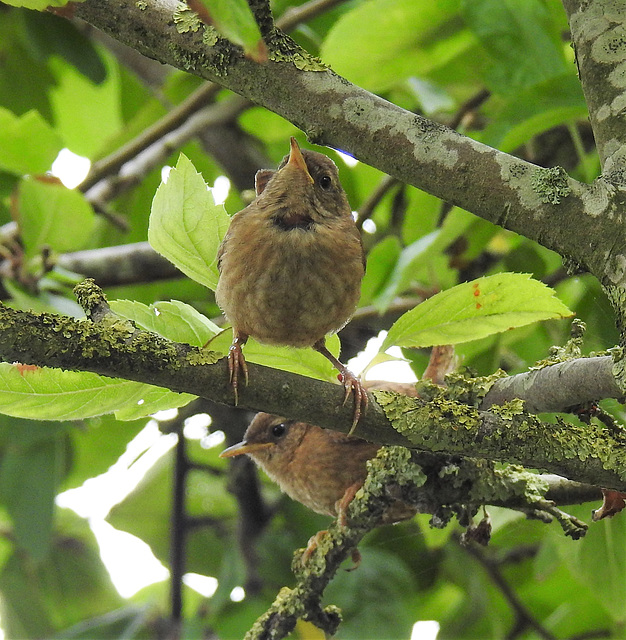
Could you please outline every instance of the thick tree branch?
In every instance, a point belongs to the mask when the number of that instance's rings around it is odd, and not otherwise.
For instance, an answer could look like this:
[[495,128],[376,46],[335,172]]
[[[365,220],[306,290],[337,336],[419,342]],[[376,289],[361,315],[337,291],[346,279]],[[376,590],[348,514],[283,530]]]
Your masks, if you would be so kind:
[[497,381],[486,395],[480,409],[487,410],[493,405],[502,404],[514,398],[523,398],[525,410],[531,413],[556,412],[602,398],[618,398],[624,394],[616,382],[609,358],[603,357],[579,358],[504,378]]
[[[423,189],[495,223],[524,235],[576,261],[602,280],[623,287],[626,282],[626,270],[616,271],[623,260],[622,247],[626,246],[626,226],[614,223],[598,224],[599,216],[617,215],[622,200],[614,185],[602,179],[590,186],[576,182],[557,169],[543,169],[486,146],[396,106],[351,84],[323,67],[279,31],[269,38],[270,60],[262,65],[246,59],[238,48],[223,40],[210,48],[202,43],[202,31],[178,33],[173,20],[176,3],[172,0],[153,0],[146,11],[130,0],[88,0],[76,7],[76,15],[148,56],[221,84],[286,118],[304,130],[313,141],[348,151],[360,159],[405,182]],[[610,247],[609,253],[598,251],[598,247]],[[609,279],[607,265],[612,268]],[[456,180],[448,179],[453,172]]]
[[[626,446],[620,433],[609,433],[599,425],[548,424],[523,411],[520,403],[481,411],[443,396],[442,392],[429,401],[376,391],[377,403],[370,393],[370,406],[358,425],[356,434],[376,442],[401,445],[439,453],[466,455],[523,464],[530,467],[543,469],[585,483],[626,490]],[[205,397],[224,404],[232,404],[233,398],[224,358],[211,365],[219,355],[183,344],[173,343],[151,333],[134,329],[131,323],[119,321],[110,311],[98,287],[81,285],[79,300],[93,321],[86,322],[52,314],[37,314],[0,307],[0,356],[4,361],[86,371],[143,382]],[[343,405],[343,388],[339,386],[250,363],[250,385],[240,390],[241,408],[264,411],[346,432],[351,427],[352,407]],[[607,357],[604,366],[610,370],[613,362]]]
[[625,159],[626,131],[624,110],[625,90],[622,67],[626,58],[626,41],[624,36],[626,25],[626,13],[623,2],[619,0],[563,0],[563,4],[568,15],[579,74],[587,105],[604,176],[608,181],[621,185],[626,185]]
[[[411,454],[402,448],[384,448],[368,465],[369,473],[364,485],[349,505],[346,526],[338,521],[332,523],[328,530],[316,536],[316,543],[307,555],[297,550],[292,565],[297,581],[293,588],[283,588],[272,605],[256,622],[246,636],[246,640],[278,640],[287,636],[294,627],[298,618],[308,619],[332,636],[335,632],[340,619],[338,610],[334,607],[322,608],[321,601],[324,590],[343,562],[350,556],[365,534],[377,525],[383,512],[390,504],[399,499],[415,505],[420,513],[433,513],[432,526],[444,527],[455,513],[464,526],[468,526],[481,503],[500,504],[499,496],[507,495],[516,507],[551,520],[551,515],[544,512],[550,506],[543,497],[548,484],[540,476],[513,468],[497,470],[481,461],[467,460],[460,462],[422,454]],[[576,538],[584,535],[587,525],[559,511],[559,521],[568,534]]]
[[93,279],[97,281],[99,285],[105,287],[125,284],[183,277],[182,273],[170,262],[161,256],[146,242],[112,246],[61,254],[56,259],[56,264],[60,267]]

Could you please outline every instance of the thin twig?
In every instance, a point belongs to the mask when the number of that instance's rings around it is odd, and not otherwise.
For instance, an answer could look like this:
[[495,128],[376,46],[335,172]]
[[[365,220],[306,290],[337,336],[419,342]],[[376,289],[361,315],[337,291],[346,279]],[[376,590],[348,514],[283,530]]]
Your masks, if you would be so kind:
[[[498,563],[488,555],[486,551],[477,544],[459,545],[482,566],[492,581],[499,590],[515,614],[516,618],[512,633],[507,637],[513,638],[520,634],[528,628],[532,628],[537,634],[537,635],[545,640],[556,640],[556,637],[549,631],[535,618],[503,576]],[[453,538],[460,544],[457,535]]]

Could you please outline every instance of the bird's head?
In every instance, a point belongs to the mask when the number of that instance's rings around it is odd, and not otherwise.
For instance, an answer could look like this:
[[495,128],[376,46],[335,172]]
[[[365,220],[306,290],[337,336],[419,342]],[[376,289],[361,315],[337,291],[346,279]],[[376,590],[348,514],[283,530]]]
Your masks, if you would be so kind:
[[344,191],[340,183],[337,167],[331,159],[318,152],[300,149],[296,139],[292,137],[290,153],[284,157],[276,171],[263,170],[257,173],[255,184],[258,197],[274,205],[280,219],[287,226],[305,226],[311,223],[322,223],[336,217],[351,216],[351,209]]
[[219,457],[231,457],[244,454],[248,455],[267,471],[274,474],[280,473],[280,469],[291,461],[306,432],[309,425],[265,413],[258,413],[253,420],[244,435],[244,439],[239,443],[228,448],[221,453]]

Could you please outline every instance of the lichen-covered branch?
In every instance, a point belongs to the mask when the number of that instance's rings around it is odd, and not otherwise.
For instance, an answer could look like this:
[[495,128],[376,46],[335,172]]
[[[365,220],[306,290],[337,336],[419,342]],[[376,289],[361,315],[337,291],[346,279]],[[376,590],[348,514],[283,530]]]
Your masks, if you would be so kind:
[[481,405],[482,409],[487,410],[493,405],[502,404],[516,398],[523,398],[525,410],[531,413],[556,412],[603,398],[619,398],[624,392],[618,384],[614,375],[612,358],[605,356],[581,358],[569,360],[497,380],[485,396]]
[[572,41],[582,87],[589,111],[590,119],[605,179],[619,185],[626,185],[626,177],[624,171],[626,136],[624,121],[625,88],[623,67],[626,56],[626,41],[624,37],[626,26],[626,9],[622,0],[562,0],[570,23]]
[[[459,392],[460,381],[449,389],[432,390],[422,399],[381,392],[370,394],[370,404],[355,433],[371,441],[405,446],[440,453],[472,456],[518,463],[534,468],[539,468],[581,482],[624,491],[626,486],[626,442],[620,431],[609,431],[600,424],[547,423],[522,410],[521,400],[483,412],[454,398],[472,397],[471,390]],[[78,299],[92,321],[82,321],[47,313],[40,314],[15,310],[0,305],[0,357],[5,361],[86,371],[138,381],[200,396],[225,404],[234,403],[225,361],[213,352],[169,341],[155,334],[137,329],[132,323],[110,312],[102,291],[88,280],[78,288]],[[352,408],[343,405],[343,390],[341,386],[250,363],[250,385],[240,390],[240,406],[247,409],[264,411],[346,432],[351,428]]]
[[498,470],[491,463],[469,459],[462,460],[412,453],[401,447],[382,448],[377,457],[368,463],[369,476],[348,507],[347,524],[333,522],[328,531],[318,534],[315,545],[305,553],[300,549],[294,556],[293,566],[296,582],[294,587],[281,589],[273,604],[256,622],[246,636],[246,640],[278,640],[287,636],[293,629],[298,618],[308,619],[330,635],[334,634],[341,620],[340,611],[334,606],[322,607],[321,600],[324,590],[343,562],[352,554],[365,534],[374,528],[388,506],[399,499],[416,506],[419,512],[433,514],[432,526],[444,527],[455,514],[463,526],[468,526],[480,505],[489,504],[513,506],[535,517],[542,517],[548,521],[555,517],[567,535],[577,539],[585,534],[587,525],[557,509],[546,497],[550,482],[537,475],[515,467]]
[[494,406],[487,412],[449,399],[443,394],[428,400],[397,395],[375,390],[374,395],[397,431],[408,439],[414,448],[435,452],[464,455],[468,452],[487,459],[519,463],[527,467],[543,469],[575,480],[622,490],[626,485],[626,432],[609,432],[603,425],[567,423],[560,419],[553,423],[542,421],[537,416],[524,412],[522,401],[512,401],[500,406]]
[[[260,65],[244,57],[240,49],[219,38],[209,46],[203,39],[203,29],[187,30],[172,19],[177,8],[174,0],[162,0],[139,4],[129,0],[89,0],[76,6],[76,15],[146,55],[223,85],[286,118],[304,130],[313,141],[349,151],[361,160],[407,183],[412,184],[507,228],[533,239],[573,260],[604,280],[607,263],[615,265],[622,247],[626,245],[626,227],[608,214],[619,211],[621,201],[612,185],[603,179],[589,186],[576,182],[559,169],[543,169],[491,148],[396,106],[351,84],[324,67],[279,31],[273,31],[266,41],[269,51],[269,62]],[[606,247],[608,252],[598,251],[596,247]]]

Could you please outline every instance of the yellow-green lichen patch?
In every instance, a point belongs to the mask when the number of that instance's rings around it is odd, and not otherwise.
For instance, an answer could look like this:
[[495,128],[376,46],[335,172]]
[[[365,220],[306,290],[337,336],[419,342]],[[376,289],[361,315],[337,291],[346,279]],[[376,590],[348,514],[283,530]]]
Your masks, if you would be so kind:
[[215,351],[204,349],[197,350],[194,350],[188,353],[186,357],[187,362],[191,365],[209,365],[214,364],[223,357],[223,354]]
[[197,14],[189,8],[187,4],[183,3],[179,3],[175,12],[174,13],[173,18],[176,29],[179,33],[197,32],[203,25],[203,23]]
[[488,376],[472,376],[470,372],[466,369],[461,369],[458,371],[447,374],[446,379],[447,387],[445,391],[447,396],[465,404],[477,407],[496,381],[509,375],[501,369]]
[[216,45],[219,39],[219,35],[217,31],[214,27],[206,25],[203,35],[202,40],[205,45],[211,47]]
[[539,168],[535,169],[531,177],[531,184],[533,189],[539,196],[542,202],[552,204],[558,204],[570,193],[571,189],[568,180],[568,176],[563,168],[558,166],[550,168]]
[[322,63],[320,59],[312,56],[303,50],[299,50],[291,52],[285,52],[281,50],[273,50],[269,52],[269,59],[275,62],[290,62],[299,69],[305,71],[324,71],[328,69],[328,67]]

